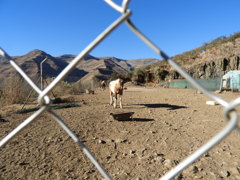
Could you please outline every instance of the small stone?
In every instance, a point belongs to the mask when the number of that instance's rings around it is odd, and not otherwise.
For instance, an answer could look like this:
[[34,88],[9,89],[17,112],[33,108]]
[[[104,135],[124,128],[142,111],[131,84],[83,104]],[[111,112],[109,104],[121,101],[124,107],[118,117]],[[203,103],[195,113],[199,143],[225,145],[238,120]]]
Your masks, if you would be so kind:
[[160,153],[156,153],[157,156],[164,157],[164,154]]
[[201,175],[197,175],[193,178],[198,179],[203,179],[203,176]]
[[225,170],[223,170],[220,172],[220,176],[224,178],[229,177],[231,175],[229,171]]
[[160,161],[161,163],[165,161],[164,154],[160,153],[156,153],[157,157],[155,157],[156,162],[157,161]]
[[192,168],[190,168],[191,172],[195,173],[194,174],[200,171],[198,169],[196,166],[192,166]]
[[129,141],[126,139],[120,141],[121,143],[125,143]]
[[109,160],[111,159],[111,156],[107,156],[106,159]]
[[173,161],[169,159],[166,159],[164,162],[164,166],[168,168],[170,168],[174,166],[175,165]]
[[210,157],[209,153],[207,153],[209,152],[205,153],[204,157]]
[[191,166],[185,170],[184,173],[186,173],[186,175],[193,174],[195,174],[200,171],[199,170],[196,166]]
[[102,140],[99,140],[99,143],[102,144],[106,144],[106,141]]
[[130,154],[135,154],[136,152],[136,150],[130,150]]
[[158,132],[154,130],[151,130],[150,133],[155,134]]
[[21,166],[29,165],[27,164],[29,163],[22,162],[18,164]]
[[177,176],[177,180],[183,180],[184,178],[182,174],[180,174]]

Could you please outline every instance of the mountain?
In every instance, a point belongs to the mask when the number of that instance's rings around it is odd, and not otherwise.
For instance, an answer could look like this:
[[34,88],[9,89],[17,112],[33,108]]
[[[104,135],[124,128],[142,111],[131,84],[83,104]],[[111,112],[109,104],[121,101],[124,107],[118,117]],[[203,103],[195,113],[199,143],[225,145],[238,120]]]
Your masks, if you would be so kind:
[[[58,59],[40,50],[34,50],[25,55],[12,57],[12,58],[21,68],[29,77],[35,81],[35,82],[39,80],[40,76],[41,68],[41,63],[46,57],[47,59],[42,65],[42,70],[44,77],[48,78],[52,78],[57,76],[68,64],[68,63],[63,60]],[[7,77],[11,76],[11,75],[16,73],[16,70],[6,61],[2,62],[0,62],[1,63],[0,70],[1,72],[0,77],[0,81]],[[79,78],[83,77],[83,76],[88,73],[84,71],[76,68],[69,74],[67,78],[64,79],[67,81],[75,81],[79,80]]]
[[[80,80],[84,82],[90,82],[94,80],[104,80],[108,79],[110,75],[114,72],[119,73],[124,73],[132,71],[136,68],[142,67],[159,61],[160,60],[154,59],[125,60],[112,57],[96,57],[88,55],[79,62],[75,68],[64,80],[70,82],[75,82]],[[43,51],[36,49],[22,56],[17,56],[11,57],[23,70],[29,77],[35,81],[39,81],[41,72],[41,64],[42,64],[42,70],[44,78],[53,78],[60,74],[63,69],[76,57],[76,55],[66,54],[61,56],[55,57],[52,56]],[[4,78],[8,77],[12,74],[16,74],[16,70],[10,65],[8,60],[0,56],[0,81],[4,80]],[[44,63],[41,63],[46,57],[47,59]]]
[[139,68],[147,66],[151,64],[152,64],[153,61],[159,62],[159,60],[155,59],[139,59],[135,60],[129,60],[126,62],[136,69],[137,68]]
[[[128,72],[140,67],[143,67],[150,64],[155,63],[160,61],[157,59],[143,59],[129,60],[125,60],[113,57],[96,57],[89,55],[87,55],[83,60],[79,62],[76,68],[81,69],[87,72],[88,72],[85,76],[81,78],[81,82],[83,83],[92,82],[96,80],[107,80],[111,74],[115,72],[120,74]],[[58,58],[67,61],[65,62],[69,62],[73,59],[77,56],[71,55],[63,55],[56,58]]]

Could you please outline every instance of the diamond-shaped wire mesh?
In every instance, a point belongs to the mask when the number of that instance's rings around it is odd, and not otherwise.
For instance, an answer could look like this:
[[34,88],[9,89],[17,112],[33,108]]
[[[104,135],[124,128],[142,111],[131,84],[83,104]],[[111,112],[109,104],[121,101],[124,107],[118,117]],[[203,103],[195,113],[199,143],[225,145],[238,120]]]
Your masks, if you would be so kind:
[[75,58],[72,61],[46,88],[42,90],[37,87],[34,83],[25,73],[11,58],[4,50],[0,48],[0,54],[8,59],[10,63],[21,75],[28,83],[39,95],[38,100],[41,105],[40,109],[34,113],[11,132],[5,137],[1,139],[0,143],[0,147],[3,147],[11,139],[18,133],[28,125],[35,120],[44,112],[48,112],[59,125],[59,126],[63,128],[74,141],[78,144],[85,154],[98,170],[105,179],[112,179],[99,163],[88,148],[64,122],[61,117],[54,112],[49,105],[51,104],[51,101],[47,94],[66,76],[70,73],[77,64],[80,61],[106,37],[115,29],[122,23],[125,22],[128,26],[134,33],[137,36],[147,45],[174,68],[184,77],[196,88],[202,92],[207,96],[217,102],[224,107],[225,119],[229,121],[225,128],[217,134],[205,144],[192,154],[180,163],[174,168],[165,174],[161,179],[164,180],[171,179],[174,177],[195,161],[201,157],[204,153],[208,152],[211,148],[215,146],[237,127],[238,117],[235,107],[240,104],[240,97],[231,102],[227,102],[214,94],[208,91],[200,85],[185,71],[177,64],[171,59],[142,33],[138,30],[130,20],[131,12],[128,8],[129,0],[123,0],[122,6],[117,5],[111,0],[105,0],[110,6],[116,10],[121,13],[121,16],[108,27],[94,40]]

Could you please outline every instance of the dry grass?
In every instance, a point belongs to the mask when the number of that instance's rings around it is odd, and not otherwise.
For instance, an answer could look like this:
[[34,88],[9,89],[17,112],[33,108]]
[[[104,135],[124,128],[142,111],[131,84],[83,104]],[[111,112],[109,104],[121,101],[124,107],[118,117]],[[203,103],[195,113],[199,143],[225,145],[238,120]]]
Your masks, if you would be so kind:
[[[37,100],[37,94],[19,75],[13,74],[8,78],[4,80],[0,89],[0,104],[1,106],[5,106],[15,104],[22,104],[29,103]],[[88,84],[84,84],[80,82],[74,83],[70,83],[63,81],[61,81],[49,94],[50,98],[53,99],[62,97],[68,95],[75,95],[83,93],[87,92],[86,91],[86,89],[90,89],[92,90],[97,87],[97,83],[93,84],[94,83]],[[44,83],[43,89],[44,88],[48,86],[46,85],[49,85],[53,79],[49,78]]]
[[29,88],[23,80],[18,75],[14,74],[15,75],[12,75],[8,78],[3,81],[3,84],[1,90],[0,104],[3,105],[16,104],[20,104],[24,102],[29,94]]
[[[88,83],[84,83],[80,81],[74,83],[70,83],[65,81],[61,81],[52,91],[50,95],[52,94],[53,96],[57,97],[61,97],[67,95],[76,95],[87,92],[85,91],[88,90],[93,90],[98,87],[99,87],[99,82],[96,81]],[[45,87],[49,84],[50,84],[53,79],[50,78],[45,81],[47,82]]]

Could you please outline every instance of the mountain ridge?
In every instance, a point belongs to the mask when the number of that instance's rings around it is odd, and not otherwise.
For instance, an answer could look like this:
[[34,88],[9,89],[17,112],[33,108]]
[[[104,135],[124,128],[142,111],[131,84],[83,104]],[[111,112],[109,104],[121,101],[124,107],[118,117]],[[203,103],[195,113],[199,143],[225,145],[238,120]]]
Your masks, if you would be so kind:
[[[138,60],[134,63],[128,63],[128,60],[121,59],[114,57],[96,57],[88,54],[80,61],[68,76],[63,80],[70,82],[76,82],[80,80],[86,83],[92,83],[89,81],[98,80],[107,80],[112,73],[118,73],[120,74],[132,71],[137,67],[141,67],[160,61],[156,59],[146,59],[146,62],[142,59],[137,62]],[[77,55],[68,54],[64,54],[60,56],[55,57],[39,49],[34,49],[36,50],[31,51],[24,55],[20,56],[15,56],[11,57],[23,70],[30,78],[37,82],[40,77],[41,66],[44,78],[55,78]],[[0,67],[0,81],[2,81],[6,78],[16,73],[16,70],[9,64],[8,60],[0,56],[0,63],[2,64]],[[48,59],[44,63],[40,63],[46,58]]]

